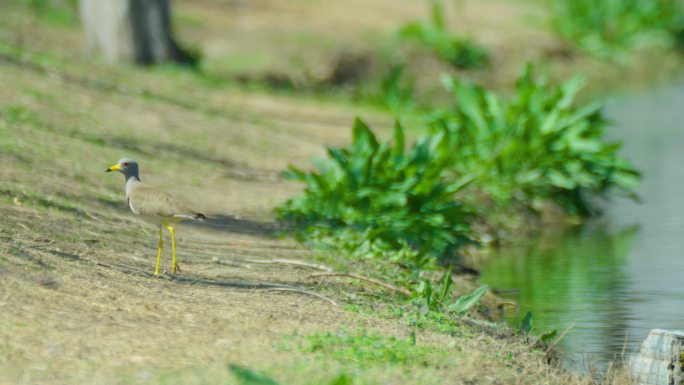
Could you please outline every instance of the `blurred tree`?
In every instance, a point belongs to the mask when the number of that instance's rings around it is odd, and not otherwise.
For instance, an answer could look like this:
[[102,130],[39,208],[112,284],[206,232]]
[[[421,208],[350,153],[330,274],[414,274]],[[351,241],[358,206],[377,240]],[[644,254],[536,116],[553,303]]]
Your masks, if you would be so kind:
[[81,19],[85,31],[88,48],[92,50],[102,52],[111,63],[126,63],[149,64],[168,62],[174,62],[192,64],[196,63],[196,57],[183,50],[173,38],[170,20],[170,0],[80,0],[79,4]]

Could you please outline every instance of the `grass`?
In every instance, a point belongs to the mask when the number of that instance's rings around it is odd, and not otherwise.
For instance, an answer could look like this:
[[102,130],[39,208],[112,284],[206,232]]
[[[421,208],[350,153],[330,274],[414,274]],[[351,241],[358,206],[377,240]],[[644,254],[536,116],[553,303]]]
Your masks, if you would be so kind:
[[19,2],[33,13],[44,23],[54,26],[63,27],[67,27],[76,25],[78,21],[77,10],[77,4],[75,0],[20,0]]
[[407,338],[400,338],[362,330],[352,331],[340,330],[334,333],[328,332],[305,336],[299,343],[299,347],[302,351],[333,359],[345,365],[349,366],[351,370],[376,366],[392,365],[398,365],[408,369],[415,366],[440,366],[446,364],[448,351],[438,348],[417,344],[415,333],[411,333]]

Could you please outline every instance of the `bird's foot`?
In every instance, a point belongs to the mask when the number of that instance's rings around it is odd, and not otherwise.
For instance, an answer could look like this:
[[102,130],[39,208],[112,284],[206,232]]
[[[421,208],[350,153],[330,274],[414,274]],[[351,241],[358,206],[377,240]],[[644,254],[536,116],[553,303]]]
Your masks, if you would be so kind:
[[172,274],[181,274],[181,269],[179,264],[177,262],[172,268]]

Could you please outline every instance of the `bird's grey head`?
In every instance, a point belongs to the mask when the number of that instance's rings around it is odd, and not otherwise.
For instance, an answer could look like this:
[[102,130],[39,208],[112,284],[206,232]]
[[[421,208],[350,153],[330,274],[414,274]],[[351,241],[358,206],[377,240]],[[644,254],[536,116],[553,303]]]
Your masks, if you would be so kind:
[[127,181],[130,177],[134,177],[139,180],[138,168],[138,164],[136,160],[131,158],[123,158],[118,161],[118,163],[108,168],[106,172],[114,171],[118,171],[124,174]]

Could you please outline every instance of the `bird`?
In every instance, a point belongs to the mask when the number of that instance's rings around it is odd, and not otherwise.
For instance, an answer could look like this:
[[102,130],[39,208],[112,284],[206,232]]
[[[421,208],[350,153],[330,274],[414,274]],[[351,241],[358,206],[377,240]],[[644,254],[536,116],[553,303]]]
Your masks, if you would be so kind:
[[159,238],[156,263],[154,275],[158,277],[163,243],[163,227],[167,228],[171,235],[172,261],[172,274],[181,273],[176,257],[176,245],[174,224],[186,220],[202,221],[208,219],[205,215],[189,208],[185,203],[166,193],[143,184],[139,177],[139,169],[137,161],[131,158],[122,158],[114,165],[108,168],[106,172],[119,171],[125,176],[125,192],[128,204],[132,212],[159,225]]

